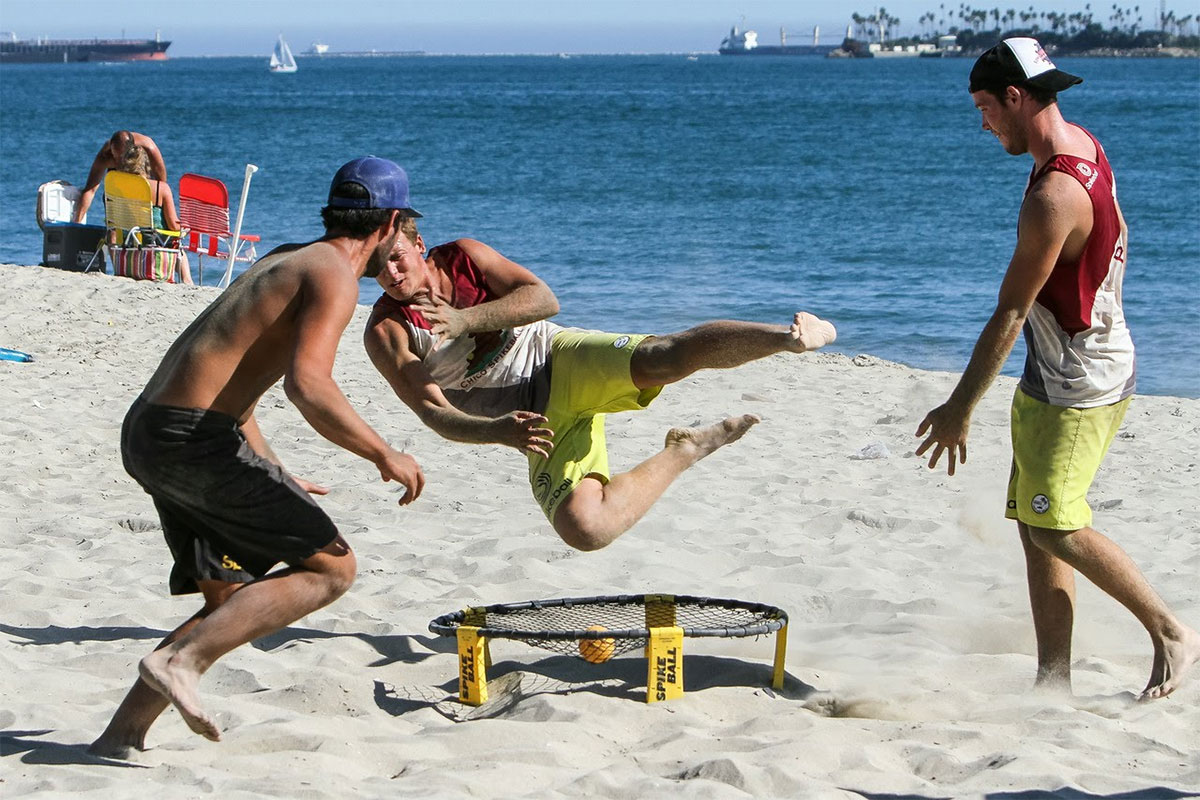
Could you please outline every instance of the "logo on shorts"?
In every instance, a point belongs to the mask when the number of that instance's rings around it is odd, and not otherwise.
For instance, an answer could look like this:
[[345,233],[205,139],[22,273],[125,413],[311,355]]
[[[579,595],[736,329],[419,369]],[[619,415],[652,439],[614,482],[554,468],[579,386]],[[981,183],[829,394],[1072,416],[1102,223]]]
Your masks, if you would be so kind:
[[548,511],[555,506],[564,493],[569,493],[573,488],[573,484],[570,478],[564,478],[558,486],[551,491],[552,477],[546,472],[542,472],[534,479],[533,490],[534,496],[540,506]]
[[1049,510],[1050,506],[1050,500],[1043,494],[1038,494],[1033,497],[1031,503],[1031,507],[1034,512],[1038,514],[1042,514]]
[[227,555],[223,555],[221,565],[223,569],[235,571],[243,571],[243,568],[235,561]]
[[619,349],[623,348],[628,344],[630,340],[630,336],[622,336],[618,338],[613,342],[614,348]]
[[536,478],[534,484],[534,495],[539,505],[544,505],[546,499],[549,493],[551,486],[551,478],[547,472],[541,472]]

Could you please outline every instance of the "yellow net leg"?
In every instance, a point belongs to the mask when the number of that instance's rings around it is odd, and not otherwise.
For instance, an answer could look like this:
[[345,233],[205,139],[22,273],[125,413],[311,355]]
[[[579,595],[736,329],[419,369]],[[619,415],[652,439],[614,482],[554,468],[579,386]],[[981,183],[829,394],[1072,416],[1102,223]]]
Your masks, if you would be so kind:
[[459,666],[459,698],[462,703],[477,706],[487,701],[486,653],[488,648],[486,638],[479,635],[477,626],[460,626],[457,631]]
[[[464,610],[463,626],[474,627],[480,628],[486,627],[487,621],[486,609],[483,607],[469,607]],[[483,661],[485,669],[490,668],[493,664],[490,649],[490,640],[482,636]],[[483,695],[486,700],[486,688]]]
[[676,698],[683,695],[683,631],[681,627],[651,627],[648,645],[648,671],[646,703],[652,703]]
[[777,690],[782,689],[784,685],[788,627],[785,623],[776,633],[775,640],[775,651],[772,682],[772,687]]
[[[645,625],[647,629],[672,627],[676,624],[674,595],[646,595],[644,599],[644,613]],[[646,658],[650,658],[650,646],[648,641],[645,651]]]

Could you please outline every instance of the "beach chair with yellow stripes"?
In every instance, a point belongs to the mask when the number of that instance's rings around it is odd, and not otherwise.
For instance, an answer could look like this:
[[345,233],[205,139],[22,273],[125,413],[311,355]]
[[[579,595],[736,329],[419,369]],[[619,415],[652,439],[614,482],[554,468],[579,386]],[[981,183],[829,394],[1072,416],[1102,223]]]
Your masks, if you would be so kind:
[[154,200],[149,182],[139,175],[117,171],[109,171],[104,179],[105,223],[107,230],[107,243],[105,248],[113,265],[114,274],[141,280],[151,280],[172,283],[179,279],[180,243],[185,231],[169,230],[156,225]]

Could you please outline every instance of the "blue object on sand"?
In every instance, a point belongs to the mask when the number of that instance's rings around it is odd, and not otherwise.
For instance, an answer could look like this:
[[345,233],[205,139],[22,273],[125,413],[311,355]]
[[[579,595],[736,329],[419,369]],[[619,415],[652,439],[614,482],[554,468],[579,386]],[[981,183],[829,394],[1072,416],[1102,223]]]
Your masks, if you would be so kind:
[[23,352],[6,348],[0,348],[0,360],[6,361],[23,362],[31,362],[35,359],[30,355]]

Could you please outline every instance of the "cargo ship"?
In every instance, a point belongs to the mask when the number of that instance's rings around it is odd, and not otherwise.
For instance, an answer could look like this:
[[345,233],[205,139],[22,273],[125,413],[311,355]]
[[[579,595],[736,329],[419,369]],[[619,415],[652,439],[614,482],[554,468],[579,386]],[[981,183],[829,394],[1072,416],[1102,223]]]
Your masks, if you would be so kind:
[[154,39],[96,39],[74,40],[44,38],[21,40],[12,33],[0,34],[0,64],[13,63],[60,63],[142,61],[146,60],[161,61],[167,59],[166,51],[172,42],[162,40],[157,33]]
[[780,44],[776,45],[759,44],[757,37],[757,32],[753,30],[744,30],[734,25],[727,37],[723,39],[718,50],[720,55],[826,55],[837,48],[837,45],[823,45],[819,43],[820,35],[819,27],[814,27],[812,44],[789,44],[787,40],[787,31],[780,27]]

